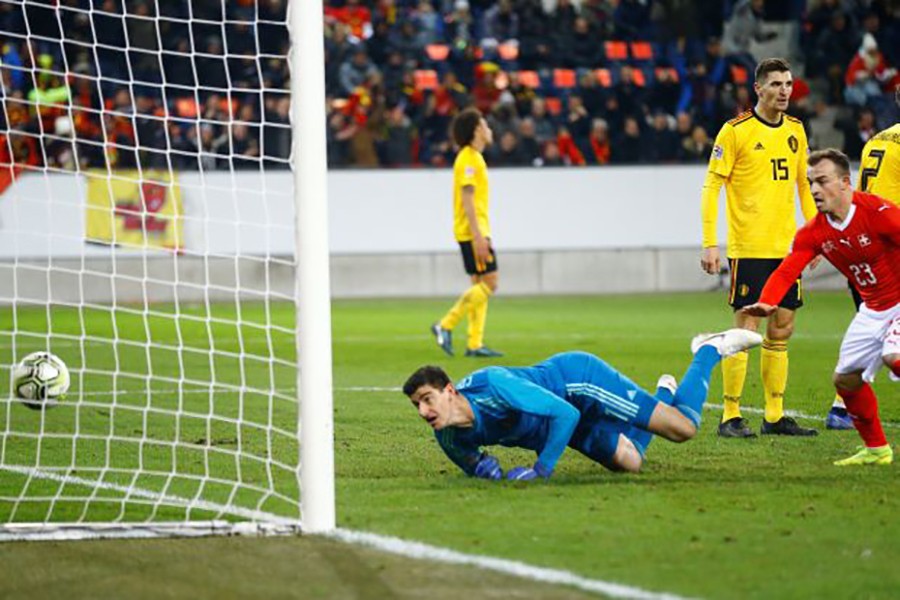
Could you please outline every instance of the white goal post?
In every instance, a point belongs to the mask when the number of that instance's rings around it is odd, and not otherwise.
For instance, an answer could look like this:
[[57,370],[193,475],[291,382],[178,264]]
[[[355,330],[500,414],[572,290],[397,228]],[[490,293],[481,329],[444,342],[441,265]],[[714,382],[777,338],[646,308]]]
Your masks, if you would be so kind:
[[[0,425],[0,540],[255,534],[324,533],[335,529],[331,323],[327,212],[323,6],[321,0],[215,0],[199,3],[164,0],[60,1],[0,0]],[[37,349],[51,352],[67,363],[73,381],[67,397],[51,408],[34,411],[13,396],[12,367]]]

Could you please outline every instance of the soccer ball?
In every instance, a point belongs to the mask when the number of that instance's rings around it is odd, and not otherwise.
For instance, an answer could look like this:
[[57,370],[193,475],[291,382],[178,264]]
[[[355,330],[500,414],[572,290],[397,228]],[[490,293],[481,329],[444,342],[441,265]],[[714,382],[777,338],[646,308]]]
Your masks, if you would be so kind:
[[13,368],[13,389],[15,396],[30,408],[39,410],[55,406],[59,400],[63,400],[70,385],[70,377],[68,368],[62,360],[54,354],[43,351],[37,351],[26,356]]

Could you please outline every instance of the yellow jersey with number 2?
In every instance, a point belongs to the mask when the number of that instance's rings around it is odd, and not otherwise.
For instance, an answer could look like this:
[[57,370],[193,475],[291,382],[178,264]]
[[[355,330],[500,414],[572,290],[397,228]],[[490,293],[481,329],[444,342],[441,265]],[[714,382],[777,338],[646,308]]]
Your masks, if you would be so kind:
[[900,205],[900,122],[877,134],[867,142],[862,152],[858,184],[858,189],[876,195]]

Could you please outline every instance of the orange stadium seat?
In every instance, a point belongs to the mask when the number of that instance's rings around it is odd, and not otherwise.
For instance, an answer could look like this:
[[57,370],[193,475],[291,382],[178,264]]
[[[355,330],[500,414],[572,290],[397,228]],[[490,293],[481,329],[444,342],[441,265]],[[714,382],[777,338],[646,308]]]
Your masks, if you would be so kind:
[[553,86],[559,89],[570,89],[576,87],[577,83],[576,72],[571,69],[553,69]]
[[525,70],[521,71],[518,71],[518,79],[521,85],[533,89],[539,88],[541,84],[539,76],[537,72],[532,70]]
[[178,116],[190,118],[196,118],[199,113],[199,107],[195,99],[186,97],[187,98],[180,98],[176,99],[174,104],[175,112]]
[[519,48],[518,43],[506,42],[499,45],[498,48],[499,57],[505,61],[514,61],[518,59],[519,53]]
[[738,85],[743,85],[747,84],[748,80],[748,73],[746,69],[738,65],[731,65],[730,69],[733,82]]
[[644,87],[647,83],[645,74],[642,69],[634,68],[632,74],[633,80],[636,86],[640,87]]
[[628,55],[628,50],[626,42],[618,41],[607,41],[604,45],[605,54],[607,59],[611,61],[622,61],[627,59]]
[[429,69],[420,69],[414,71],[414,80],[416,88],[420,90],[433,90],[439,86],[439,80],[436,71]]
[[633,59],[643,61],[649,61],[654,59],[652,46],[649,42],[643,41],[632,42],[630,47],[631,51],[631,55]]
[[545,105],[548,113],[554,116],[558,116],[562,111],[562,102],[560,98],[554,97],[546,97],[545,100]]

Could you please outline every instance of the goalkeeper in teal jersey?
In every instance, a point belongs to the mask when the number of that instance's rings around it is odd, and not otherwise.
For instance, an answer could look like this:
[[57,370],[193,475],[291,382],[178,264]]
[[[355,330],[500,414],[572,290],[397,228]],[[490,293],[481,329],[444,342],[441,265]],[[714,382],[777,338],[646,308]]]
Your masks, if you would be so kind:
[[563,352],[531,367],[488,367],[474,372],[454,385],[441,367],[423,366],[411,375],[402,388],[422,417],[431,426],[442,449],[467,475],[496,480],[504,477],[498,460],[483,450],[484,446],[499,445],[533,450],[538,456],[533,466],[518,466],[508,471],[507,478],[521,480],[550,477],[567,445],[611,470],[638,472],[653,434],[675,442],[687,441],[697,433],[712,371],[722,358],[761,344],[762,336],[749,330],[733,329],[714,334],[700,334],[691,343],[694,359],[677,387],[672,376],[662,376],[655,396],[648,393],[596,356],[583,352]]

